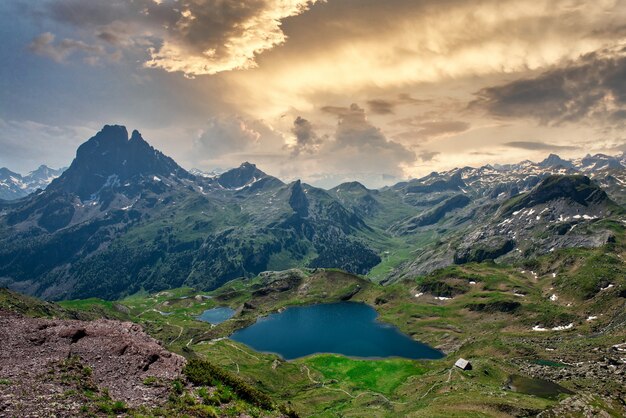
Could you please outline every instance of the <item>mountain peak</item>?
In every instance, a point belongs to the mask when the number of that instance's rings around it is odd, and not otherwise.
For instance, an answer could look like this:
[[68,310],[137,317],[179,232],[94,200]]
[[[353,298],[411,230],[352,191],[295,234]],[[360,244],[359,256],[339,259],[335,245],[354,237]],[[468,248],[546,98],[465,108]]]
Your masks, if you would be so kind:
[[553,153],[552,152],[549,156],[539,163],[537,164],[543,168],[555,167],[560,166],[566,168],[573,168],[574,166],[571,162],[563,159],[559,156]]
[[102,129],[96,134],[94,138],[105,139],[118,140],[116,141],[124,140],[128,140],[128,132],[125,126],[119,125],[104,125]]
[[267,174],[257,168],[256,165],[248,162],[244,162],[238,167],[227,171],[219,176],[218,183],[223,187],[227,189],[235,189],[243,187],[267,176]]
[[52,190],[60,189],[66,192],[76,193],[84,200],[99,191],[105,184],[109,184],[112,178],[116,178],[120,182],[143,176],[150,176],[169,177],[174,174],[184,178],[191,176],[171,159],[152,147],[143,139],[138,131],[134,130],[130,139],[126,127],[118,125],[105,125],[98,133],[80,146],[77,151],[76,157],[69,168],[56,180],[51,183]]
[[563,199],[585,206],[605,203],[610,201],[606,193],[594,183],[587,176],[579,175],[550,175],[545,178],[527,194],[520,198],[513,198],[509,204],[503,205],[504,213],[508,214],[523,208],[528,208],[554,200]]
[[296,214],[303,218],[308,216],[308,212],[309,204],[308,200],[304,191],[300,180],[296,180],[291,186],[291,192],[289,200],[289,204]]
[[336,193],[341,192],[369,192],[370,190],[365,186],[361,183],[357,181],[353,181],[347,182],[342,183],[335,187],[330,189]]
[[145,142],[141,134],[138,130],[133,130],[129,141],[133,142],[134,141],[138,141]]

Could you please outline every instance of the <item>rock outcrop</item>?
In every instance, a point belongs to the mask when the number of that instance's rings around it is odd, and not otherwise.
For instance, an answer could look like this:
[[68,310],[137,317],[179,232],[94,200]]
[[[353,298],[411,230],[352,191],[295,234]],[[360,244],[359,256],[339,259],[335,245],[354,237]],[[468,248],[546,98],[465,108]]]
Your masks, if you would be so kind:
[[[167,392],[173,380],[179,378],[186,359],[164,349],[158,342],[143,332],[140,326],[132,323],[109,320],[83,321],[30,318],[11,312],[0,310],[0,339],[2,346],[0,353],[0,416],[76,416],[82,403],[71,396],[80,396],[78,388],[86,388],[92,392],[105,393],[114,400],[123,402],[130,407],[159,405],[167,400]],[[160,384],[145,384],[149,381]]]

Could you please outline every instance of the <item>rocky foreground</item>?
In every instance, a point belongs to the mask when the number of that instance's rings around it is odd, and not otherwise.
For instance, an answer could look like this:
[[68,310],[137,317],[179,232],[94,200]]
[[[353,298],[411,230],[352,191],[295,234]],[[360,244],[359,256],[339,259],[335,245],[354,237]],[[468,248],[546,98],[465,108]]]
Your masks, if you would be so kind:
[[39,416],[75,416],[85,412],[85,398],[101,402],[103,410],[130,407],[152,407],[167,401],[167,391],[173,380],[179,378],[186,359],[164,349],[159,342],[145,334],[138,324],[109,320],[84,321],[31,318],[14,313],[0,310],[0,416],[34,417]]

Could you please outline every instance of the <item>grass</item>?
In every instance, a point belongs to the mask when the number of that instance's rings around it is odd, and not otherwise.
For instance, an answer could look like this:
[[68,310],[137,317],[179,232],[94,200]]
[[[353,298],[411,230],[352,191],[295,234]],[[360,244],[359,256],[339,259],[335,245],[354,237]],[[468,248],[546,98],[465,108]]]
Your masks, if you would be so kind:
[[565,291],[574,296],[581,299],[588,299],[596,295],[604,287],[609,285],[626,284],[626,267],[621,259],[615,254],[600,252],[580,257],[580,251],[569,251],[568,257],[577,257],[576,262],[581,264],[572,271],[564,274],[560,276],[556,283],[560,287]]
[[332,380],[348,386],[355,391],[371,391],[388,395],[392,394],[395,390],[411,376],[418,376],[427,371],[425,367],[414,361],[401,359],[379,360],[358,360],[336,355],[318,355],[305,360],[305,364],[321,373],[326,381]]
[[[303,271],[295,279],[288,273],[272,274],[245,280],[234,280],[212,292],[202,293],[190,288],[174,289],[154,294],[140,293],[118,301],[128,309],[128,318],[142,324],[149,333],[163,341],[168,348],[188,356],[206,359],[255,388],[270,394],[279,402],[290,402],[294,409],[306,416],[499,416],[505,411],[527,415],[553,405],[555,401],[504,391],[502,386],[509,374],[519,373],[519,366],[512,359],[551,365],[584,354],[592,358],[594,347],[604,347],[623,342],[624,334],[579,338],[603,327],[612,320],[611,311],[619,316],[618,279],[624,266],[619,256],[621,249],[608,247],[598,250],[575,249],[559,251],[532,261],[533,276],[528,268],[485,263],[454,266],[385,287],[336,270]],[[363,360],[334,355],[317,355],[286,362],[274,355],[258,353],[227,338],[234,330],[251,324],[259,317],[288,306],[337,301],[358,287],[359,291],[350,300],[371,304],[380,313],[379,320],[392,324],[413,338],[455,353],[439,361],[416,361],[400,359]],[[601,291],[588,300],[570,295],[564,279],[571,278],[582,286],[589,275],[610,277],[617,287],[610,291]],[[204,310],[217,306],[229,306],[238,312],[232,319],[213,327],[194,318]],[[438,300],[428,293],[415,297],[424,283],[435,289],[457,289],[449,300]],[[545,326],[559,325],[575,323],[573,331],[537,333],[530,329],[539,322]],[[504,302],[520,303],[513,313],[492,310],[470,311],[471,306],[499,306]],[[74,309],[107,308],[107,304],[97,300],[67,303]],[[469,373],[451,368],[457,357],[469,358],[476,367]],[[585,322],[588,314],[597,311],[607,313],[592,323]],[[558,292],[560,299],[552,302],[548,296]],[[221,395],[207,394],[213,404]],[[294,279],[293,284],[285,289],[281,283]],[[199,293],[212,298],[196,297]]]

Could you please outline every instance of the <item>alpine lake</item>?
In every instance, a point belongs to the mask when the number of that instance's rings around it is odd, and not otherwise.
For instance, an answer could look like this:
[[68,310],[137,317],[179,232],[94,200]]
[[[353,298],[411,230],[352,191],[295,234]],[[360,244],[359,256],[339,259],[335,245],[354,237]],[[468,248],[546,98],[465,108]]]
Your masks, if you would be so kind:
[[[259,352],[276,354],[287,360],[291,360],[319,353],[340,354],[349,357],[375,359],[395,357],[411,359],[438,359],[443,357],[443,353],[427,345],[412,339],[393,326],[377,321],[378,314],[371,306],[362,303],[348,302],[289,307],[281,312],[259,318],[254,324],[233,333],[229,338],[246,345]],[[214,308],[203,313],[198,319],[213,323],[226,319],[234,313],[227,308]]]

